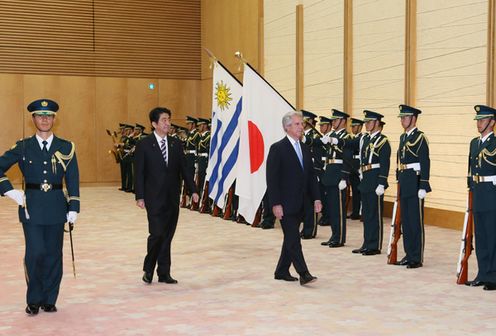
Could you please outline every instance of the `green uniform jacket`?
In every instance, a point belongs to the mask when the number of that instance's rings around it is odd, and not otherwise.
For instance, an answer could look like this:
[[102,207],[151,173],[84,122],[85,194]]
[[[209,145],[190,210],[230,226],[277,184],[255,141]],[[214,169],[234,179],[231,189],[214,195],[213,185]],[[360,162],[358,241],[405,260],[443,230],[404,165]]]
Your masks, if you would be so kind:
[[343,164],[331,164],[327,163],[324,169],[321,180],[323,185],[328,186],[337,186],[341,179],[348,180],[351,169],[352,150],[345,145],[345,141],[351,137],[344,128],[340,131],[331,133],[331,137],[337,138],[339,142],[337,145],[327,145],[328,150],[326,154],[328,161],[334,159],[343,160]]
[[413,169],[397,170],[397,179],[400,184],[400,197],[407,197],[418,196],[418,189],[423,189],[427,192],[432,191],[429,183],[430,171],[430,162],[428,141],[423,132],[419,131],[418,129],[414,129],[408,137],[406,132],[401,135],[397,155],[397,161],[400,165],[403,164],[420,163],[420,172],[418,172]]
[[494,186],[492,182],[475,182],[473,176],[492,176],[496,175],[496,138],[494,134],[491,134],[480,147],[479,144],[479,136],[473,139],[470,144],[468,176],[468,186],[473,193],[473,212],[495,211],[496,207],[496,186]]
[[371,138],[365,136],[361,152],[361,161],[363,165],[372,164],[380,164],[379,168],[368,170],[363,172],[363,177],[359,186],[359,190],[364,193],[375,191],[378,185],[383,185],[386,190],[389,187],[387,178],[389,173],[390,163],[391,147],[387,137],[381,133],[378,133]]
[[30,219],[26,218],[24,209],[19,206],[19,218],[22,223],[42,225],[66,223],[66,215],[69,210],[79,212],[80,208],[79,189],[79,176],[77,160],[75,152],[75,145],[71,142],[54,136],[48,155],[43,153],[35,136],[19,141],[9,150],[0,157],[0,191],[2,195],[13,188],[5,173],[10,167],[17,163],[25,179],[25,184],[62,184],[65,178],[67,193],[66,197],[62,189],[53,189],[46,192],[38,189],[29,189],[25,190],[26,204]]

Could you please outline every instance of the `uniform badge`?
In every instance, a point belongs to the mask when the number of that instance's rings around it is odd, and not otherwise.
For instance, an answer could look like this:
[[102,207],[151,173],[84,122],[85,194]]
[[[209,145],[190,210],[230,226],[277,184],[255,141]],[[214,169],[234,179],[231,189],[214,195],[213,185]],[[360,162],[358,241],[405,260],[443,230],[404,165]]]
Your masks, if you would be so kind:
[[46,101],[42,101],[41,104],[42,107],[47,107],[48,106],[48,102]]

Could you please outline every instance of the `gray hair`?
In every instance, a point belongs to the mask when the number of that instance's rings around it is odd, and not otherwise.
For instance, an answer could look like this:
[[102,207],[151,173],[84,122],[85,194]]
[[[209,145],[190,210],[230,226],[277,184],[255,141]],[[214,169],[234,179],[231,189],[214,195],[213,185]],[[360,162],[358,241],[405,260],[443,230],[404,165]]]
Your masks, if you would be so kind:
[[298,116],[303,119],[303,115],[301,111],[290,111],[285,114],[282,119],[282,125],[284,130],[286,131],[286,128],[292,124],[292,120],[293,116]]

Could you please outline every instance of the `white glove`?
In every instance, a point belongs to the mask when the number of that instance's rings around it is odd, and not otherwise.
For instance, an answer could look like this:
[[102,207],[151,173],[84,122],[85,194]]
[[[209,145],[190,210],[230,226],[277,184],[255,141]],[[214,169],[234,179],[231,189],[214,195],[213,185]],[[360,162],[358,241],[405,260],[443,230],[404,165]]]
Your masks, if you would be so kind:
[[76,222],[78,214],[76,211],[69,211],[67,214],[67,222],[75,224],[74,223]]
[[302,143],[306,143],[306,136],[303,136],[301,140]]
[[496,186],[496,180],[493,180],[493,185]]
[[418,192],[418,198],[420,199],[424,199],[426,195],[426,190],[424,189],[419,189]]
[[377,196],[381,196],[383,195],[385,190],[383,185],[381,184],[379,184],[376,189],[375,192]]
[[341,180],[338,185],[339,190],[343,190],[346,189],[347,185],[346,181],[345,180]]
[[331,141],[331,137],[330,139],[329,135],[325,135],[321,138],[321,142],[324,144],[326,144],[330,142]]
[[337,145],[338,143],[338,139],[334,137],[331,137],[330,140],[332,145]]
[[21,190],[12,189],[4,193],[4,195],[10,198],[16,202],[19,206],[23,206],[24,204],[24,192]]

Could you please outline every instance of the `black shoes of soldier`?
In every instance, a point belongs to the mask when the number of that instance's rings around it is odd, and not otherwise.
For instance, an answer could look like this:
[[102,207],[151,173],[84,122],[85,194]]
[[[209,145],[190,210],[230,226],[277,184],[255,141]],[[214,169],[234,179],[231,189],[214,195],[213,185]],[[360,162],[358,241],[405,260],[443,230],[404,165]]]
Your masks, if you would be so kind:
[[483,286],[485,285],[484,282],[477,280],[473,280],[471,281],[466,281],[465,284],[466,286],[475,287]]
[[177,284],[178,282],[178,281],[174,279],[169,275],[165,275],[167,276],[159,276],[159,278],[158,282],[160,282],[170,284]]
[[404,258],[399,261],[395,262],[394,265],[403,266],[407,266],[409,262],[408,261],[405,256]]
[[57,309],[55,305],[53,304],[44,304],[39,307],[46,312],[50,313],[55,312],[57,312]]
[[364,247],[360,247],[362,248],[352,250],[352,253],[356,254],[360,254],[364,252],[366,249]]
[[145,283],[150,284],[151,284],[153,278],[153,274],[151,273],[144,272],[142,279]]
[[483,288],[485,290],[489,291],[496,290],[496,283],[486,282]]
[[334,248],[343,247],[344,245],[343,243],[331,242],[328,244],[329,248]]
[[362,255],[367,255],[365,256],[372,255],[376,255],[381,254],[381,251],[380,250],[376,250],[364,249],[362,253]]
[[37,315],[39,312],[39,307],[41,307],[37,304],[28,304],[25,310],[25,312],[29,315]]
[[308,271],[304,272],[300,275],[300,285],[302,285],[302,286],[315,281],[317,280],[317,277],[312,276]]
[[298,278],[294,277],[290,274],[283,275],[275,274],[274,277],[274,279],[279,280],[290,281],[288,282],[298,281]]
[[408,262],[407,267],[405,268],[412,269],[421,267],[424,265],[420,262]]

